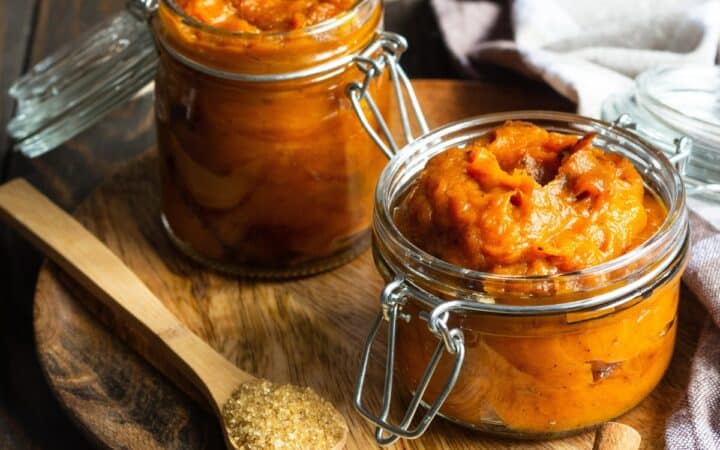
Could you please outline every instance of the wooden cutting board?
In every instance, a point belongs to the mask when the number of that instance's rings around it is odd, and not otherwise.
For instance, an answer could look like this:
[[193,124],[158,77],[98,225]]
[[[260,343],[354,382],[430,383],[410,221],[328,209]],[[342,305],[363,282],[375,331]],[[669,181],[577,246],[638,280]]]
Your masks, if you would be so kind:
[[[311,386],[337,406],[351,427],[347,449],[373,448],[372,429],[353,409],[351,399],[361,345],[378,308],[378,297],[382,284],[368,252],[339,269],[309,278],[284,282],[254,282],[217,275],[184,258],[173,248],[161,228],[154,151],[130,163],[94,192],[74,214],[127,263],[162,301],[196,333],[245,370],[271,380]],[[149,365],[115,335],[124,335],[140,353],[148,351],[142,343],[128,336],[124,327],[48,263],[39,275],[35,300],[35,329],[39,359],[51,387],[76,424],[102,447],[140,449],[171,448],[222,448],[222,439],[216,422],[186,383]],[[477,114],[514,109],[568,109],[570,105],[550,94],[475,82],[422,81],[415,84],[432,126]],[[662,448],[664,422],[687,385],[689,366],[705,313],[691,294],[683,291],[677,349],[669,371],[656,391],[639,406],[618,420],[640,430],[645,448]],[[471,449],[502,448],[555,449],[591,448],[592,432],[556,441],[528,442],[493,439],[438,419],[421,439],[399,443],[395,448],[440,449]],[[371,399],[377,406],[383,372],[377,366],[370,373]]]

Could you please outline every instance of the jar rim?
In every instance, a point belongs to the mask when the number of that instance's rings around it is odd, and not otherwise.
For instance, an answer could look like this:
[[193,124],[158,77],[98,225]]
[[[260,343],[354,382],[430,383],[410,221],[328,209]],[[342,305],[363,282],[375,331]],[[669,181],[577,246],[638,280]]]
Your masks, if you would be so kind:
[[357,0],[352,7],[329,19],[317,23],[310,26],[292,30],[270,31],[251,32],[245,31],[233,31],[220,28],[207,24],[190,16],[177,4],[176,0],[161,0],[172,12],[180,17],[185,24],[201,31],[218,35],[218,36],[242,38],[247,39],[264,39],[270,37],[287,37],[299,34],[305,35],[322,33],[343,25],[357,15],[360,9],[365,5],[376,0]]
[[[687,214],[685,206],[685,189],[681,178],[675,167],[661,151],[632,133],[610,123],[570,113],[536,110],[504,112],[482,115],[448,124],[436,129],[414,141],[400,150],[381,173],[375,193],[375,226],[381,227],[385,232],[383,237],[388,238],[404,252],[404,256],[443,275],[467,280],[499,283],[524,281],[531,282],[566,281],[573,278],[596,276],[626,267],[633,261],[638,260],[666,244],[667,236],[670,232],[680,240],[680,235],[687,227]],[[412,159],[430,153],[442,143],[442,139],[460,133],[460,135],[445,143],[443,149],[466,142],[479,136],[467,134],[467,130],[480,126],[501,123],[508,120],[523,120],[531,122],[542,120],[551,120],[587,126],[599,132],[599,136],[616,135],[629,145],[634,145],[651,155],[656,169],[670,175],[670,192],[674,193],[674,200],[667,206],[668,212],[661,226],[645,242],[626,253],[603,263],[577,271],[535,276],[497,274],[464,268],[445,261],[424,251],[404,236],[395,223],[392,216],[397,198],[388,198],[390,185],[396,175],[407,168]],[[406,180],[405,187],[412,181]],[[642,177],[647,181],[647,173]]]
[[[173,0],[162,0],[160,9],[154,20],[155,42],[176,60],[194,70],[216,78],[242,82],[280,82],[306,79],[319,76],[331,76],[344,70],[358,57],[368,50],[377,50],[382,23],[383,5],[381,0],[359,0],[349,9],[330,19],[308,27],[286,31],[237,32],[211,26],[191,17]],[[232,57],[217,58],[213,56],[216,51],[223,56],[229,51]],[[208,42],[208,48],[196,45],[197,40]],[[209,39],[198,39],[197,33],[205,33]],[[275,45],[271,51],[264,45],[271,42]],[[187,30],[194,36],[189,42],[186,36]],[[256,48],[261,50],[260,56],[253,53]],[[172,23],[168,28],[165,23]]]

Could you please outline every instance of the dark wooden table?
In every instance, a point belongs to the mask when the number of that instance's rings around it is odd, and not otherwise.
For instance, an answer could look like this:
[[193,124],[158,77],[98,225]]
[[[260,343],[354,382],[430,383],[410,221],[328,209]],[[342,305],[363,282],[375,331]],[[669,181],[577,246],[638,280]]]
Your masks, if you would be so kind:
[[[121,9],[126,0],[1,0],[0,5],[0,92],[0,168],[3,181],[18,176],[24,176],[65,209],[71,210],[95,187],[125,161],[151,148],[154,144],[152,105],[150,97],[139,99],[118,109],[100,123],[53,152],[32,161],[12,152],[12,144],[4,130],[14,107],[5,94],[10,83],[39,60],[101,19]],[[36,278],[41,259],[40,255],[6,227],[0,225],[0,278],[3,288],[0,295],[0,448],[36,449],[93,448],[91,444],[67,418],[48,388],[36,359],[32,328],[32,302]],[[407,35],[411,45],[404,64],[412,77],[454,78],[460,76],[446,50],[426,0],[396,0],[387,5],[386,28]],[[501,84],[522,84],[531,89],[548,89],[543,86],[496,69],[488,69],[487,77]]]

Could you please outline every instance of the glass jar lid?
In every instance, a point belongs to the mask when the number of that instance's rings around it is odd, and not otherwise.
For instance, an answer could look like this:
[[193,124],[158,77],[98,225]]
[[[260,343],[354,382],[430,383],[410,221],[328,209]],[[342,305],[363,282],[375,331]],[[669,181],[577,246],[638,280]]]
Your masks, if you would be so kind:
[[31,158],[39,156],[55,148],[95,124],[114,108],[126,102],[152,81],[156,73],[157,59],[152,36],[146,22],[157,6],[158,0],[130,0],[126,9],[96,25],[37,64],[27,73],[12,84],[8,92],[17,104],[15,114],[7,126],[8,134],[16,141],[14,149]]
[[631,90],[610,96],[603,105],[602,118],[608,122],[623,117],[619,123],[631,129],[642,138],[662,150],[679,164],[689,194],[699,194],[712,200],[720,201],[720,66],[660,66],[639,74]]

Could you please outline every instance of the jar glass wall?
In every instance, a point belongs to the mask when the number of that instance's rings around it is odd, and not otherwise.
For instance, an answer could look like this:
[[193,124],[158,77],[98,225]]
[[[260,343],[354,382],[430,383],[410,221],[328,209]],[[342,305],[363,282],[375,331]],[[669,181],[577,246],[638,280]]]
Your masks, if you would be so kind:
[[[456,422],[491,433],[526,438],[545,438],[573,433],[621,415],[645,398],[660,380],[669,363],[674,346],[680,278],[685,265],[688,240],[688,227],[684,188],[679,174],[664,155],[629,133],[608,124],[570,114],[530,111],[489,115],[446,126],[418,140],[399,153],[384,170],[378,183],[373,228],[373,245],[376,264],[385,281],[401,287],[382,296],[384,300],[395,297],[404,320],[397,320],[394,365],[398,385],[415,392],[443,337],[462,332],[464,349],[459,376],[438,412]],[[573,273],[531,277],[489,274],[460,268],[429,255],[406,239],[393,222],[394,209],[430,158],[449,148],[459,146],[488,132],[507,120],[527,120],[551,131],[581,135],[591,132],[598,133],[593,145],[629,158],[643,176],[648,189],[655,193],[668,210],[661,228],[644,243],[617,259]],[[442,356],[422,398],[425,405],[432,405],[448,384],[458,353],[447,351]],[[437,318],[441,320],[449,334],[438,333]]]
[[[296,276],[324,270],[349,260],[367,245],[372,211],[372,196],[377,178],[386,161],[359,124],[345,94],[345,87],[363,76],[350,59],[374,41],[383,16],[380,0],[364,0],[334,19],[305,29],[282,32],[240,33],[211,28],[188,17],[170,0],[162,2],[153,23],[160,56],[156,85],[156,110],[158,141],[161,158],[163,222],[178,246],[193,257],[221,270],[248,275],[275,276]],[[385,76],[374,81],[371,88],[382,112],[387,113],[390,86]]]

